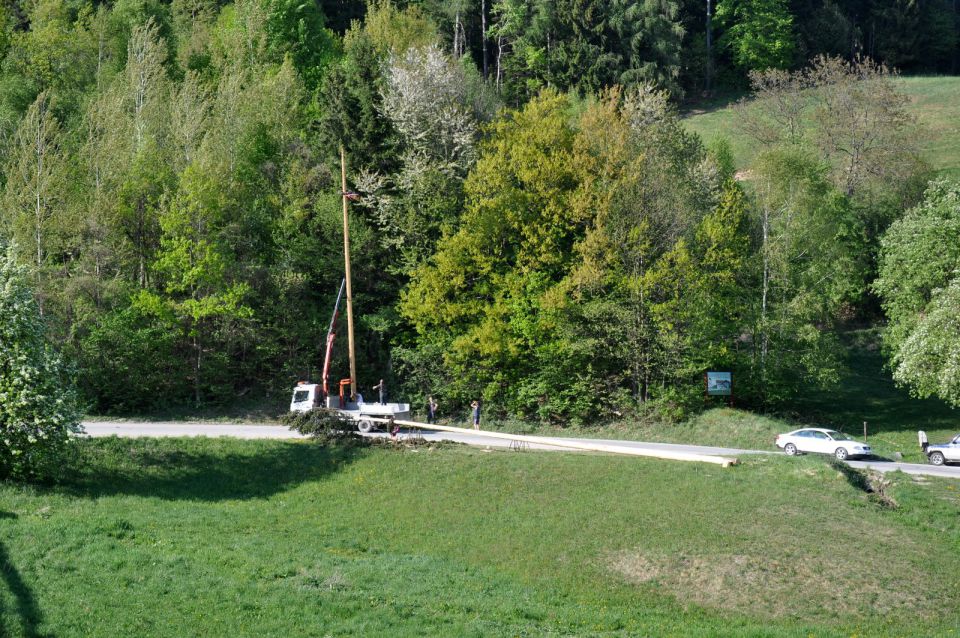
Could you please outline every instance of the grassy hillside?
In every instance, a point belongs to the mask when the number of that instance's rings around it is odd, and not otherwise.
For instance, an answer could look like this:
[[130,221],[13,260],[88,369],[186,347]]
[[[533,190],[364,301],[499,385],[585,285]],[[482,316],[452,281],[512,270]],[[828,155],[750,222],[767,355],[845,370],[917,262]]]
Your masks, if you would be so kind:
[[[911,110],[917,117],[921,127],[924,155],[934,168],[944,175],[960,179],[960,77],[912,77],[896,80],[911,100]],[[720,105],[692,111],[685,121],[689,129],[701,135],[707,143],[722,135],[730,141],[738,168],[749,169],[758,148],[754,141],[736,129],[734,113],[730,105]]]
[[884,504],[864,493],[860,477],[844,473],[819,458],[761,458],[730,468],[582,454],[491,452],[459,447],[411,450],[369,449],[330,450],[307,443],[215,440],[86,441],[83,471],[58,488],[0,487],[0,636],[117,636],[521,636],[752,636],[949,635],[960,621],[954,602],[960,578],[958,499],[955,483],[895,476]]

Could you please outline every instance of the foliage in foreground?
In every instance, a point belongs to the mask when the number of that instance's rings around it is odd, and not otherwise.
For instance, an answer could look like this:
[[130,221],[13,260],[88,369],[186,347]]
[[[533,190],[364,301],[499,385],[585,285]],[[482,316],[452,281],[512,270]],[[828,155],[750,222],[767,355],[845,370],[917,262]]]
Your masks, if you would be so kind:
[[27,281],[27,269],[17,264],[14,248],[0,245],[0,368],[0,478],[48,478],[57,470],[72,434],[80,431],[79,418],[74,390],[60,357],[46,340],[43,321],[36,301]]
[[367,440],[355,433],[353,423],[336,411],[318,408],[304,412],[288,412],[281,416],[281,421],[291,429],[301,434],[306,435],[322,443],[347,443],[361,445]]

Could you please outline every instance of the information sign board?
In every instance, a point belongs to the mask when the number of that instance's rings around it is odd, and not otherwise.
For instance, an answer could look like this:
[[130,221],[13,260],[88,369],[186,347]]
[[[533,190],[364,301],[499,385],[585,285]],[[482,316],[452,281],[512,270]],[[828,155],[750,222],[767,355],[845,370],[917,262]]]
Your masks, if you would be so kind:
[[732,395],[732,372],[708,371],[706,374],[706,388],[708,396],[728,396]]

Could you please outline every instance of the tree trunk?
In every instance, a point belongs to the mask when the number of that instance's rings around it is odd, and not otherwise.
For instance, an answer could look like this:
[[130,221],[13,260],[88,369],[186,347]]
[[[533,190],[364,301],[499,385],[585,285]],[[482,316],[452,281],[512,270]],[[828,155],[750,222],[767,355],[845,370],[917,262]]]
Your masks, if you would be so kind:
[[453,40],[453,49],[454,57],[459,60],[463,55],[465,46],[465,34],[462,40],[461,36],[463,29],[461,22],[459,9],[455,17]]
[[769,209],[764,206],[762,221],[762,240],[763,262],[762,289],[761,317],[760,321],[761,333],[761,377],[764,393],[766,388],[766,360],[768,348],[768,331],[766,323],[767,315],[767,305],[770,275],[769,252]]
[[37,268],[39,277],[39,270],[42,264],[42,191],[44,166],[45,142],[43,135],[43,120],[41,111],[40,117],[38,117],[35,140],[36,168],[36,181],[34,190],[35,200],[35,224],[36,256]]
[[712,0],[707,0],[706,7],[706,52],[705,89],[708,94],[712,89],[713,58],[712,57]]
[[198,409],[200,406],[200,375],[202,351],[198,334],[194,334],[193,340],[193,344],[195,351],[194,379],[195,405]]
[[498,36],[497,42],[498,52],[497,50],[496,69],[496,87],[498,94],[502,89],[502,77],[501,73],[502,69],[501,65],[503,50],[503,36]]
[[486,0],[481,0],[481,29],[482,51],[482,58],[483,76],[484,80],[487,80],[489,74],[488,53],[488,45],[486,15]]

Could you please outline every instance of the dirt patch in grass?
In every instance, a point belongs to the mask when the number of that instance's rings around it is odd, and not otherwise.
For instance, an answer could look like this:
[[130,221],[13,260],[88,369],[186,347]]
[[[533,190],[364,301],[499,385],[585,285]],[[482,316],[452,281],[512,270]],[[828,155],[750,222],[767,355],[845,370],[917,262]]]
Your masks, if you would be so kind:
[[888,564],[879,574],[875,566],[850,564],[854,552],[839,550],[836,557],[785,557],[777,560],[742,554],[699,555],[693,554],[665,555],[635,550],[617,552],[608,559],[608,567],[632,583],[650,585],[674,596],[680,601],[704,607],[728,610],[770,619],[822,617],[838,619],[902,613],[916,614],[934,610],[940,593],[931,591],[920,583],[909,584],[910,576],[890,569]]

